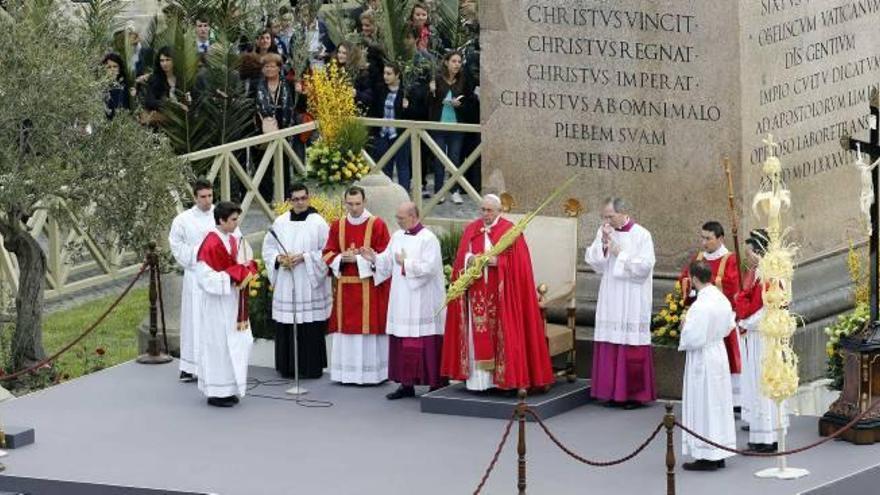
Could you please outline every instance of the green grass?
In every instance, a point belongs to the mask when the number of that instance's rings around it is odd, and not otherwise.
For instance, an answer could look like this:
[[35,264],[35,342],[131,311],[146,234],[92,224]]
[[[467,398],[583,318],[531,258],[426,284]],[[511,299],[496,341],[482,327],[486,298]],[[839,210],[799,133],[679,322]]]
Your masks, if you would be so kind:
[[[111,366],[133,359],[138,356],[137,335],[137,327],[149,312],[148,288],[135,288],[123,300],[92,333],[58,359],[56,369],[64,380],[75,378],[99,369]],[[105,311],[118,295],[114,295],[84,303],[79,306],[50,314],[43,319],[43,337],[45,349],[49,356],[75,339]],[[102,349],[105,353],[100,357],[97,349]]]

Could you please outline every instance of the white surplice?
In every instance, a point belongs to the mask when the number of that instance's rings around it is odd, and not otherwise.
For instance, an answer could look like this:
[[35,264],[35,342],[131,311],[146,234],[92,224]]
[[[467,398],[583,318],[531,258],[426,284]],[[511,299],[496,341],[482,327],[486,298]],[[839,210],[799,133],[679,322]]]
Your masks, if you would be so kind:
[[[200,347],[198,371],[198,387],[208,397],[244,396],[246,389],[248,361],[253,342],[252,329],[239,330],[237,324],[239,292],[227,272],[217,272],[203,262],[198,262],[195,269],[199,292],[197,296],[198,311],[200,316],[196,328],[200,338]],[[237,235],[236,240],[241,243],[239,254],[240,263],[247,261],[250,249],[246,242],[241,242]],[[228,252],[231,252],[229,235],[215,228],[213,231],[219,236]]]
[[195,323],[198,317],[195,305],[196,294],[199,289],[195,277],[195,269],[197,262],[197,252],[206,234],[214,228],[215,224],[213,213],[213,206],[207,211],[203,211],[195,206],[175,216],[172,223],[168,239],[172,255],[184,271],[181,295],[180,318],[180,356],[179,365],[181,371],[192,374],[197,374],[198,364],[199,341]]
[[601,277],[595,320],[595,341],[634,346],[651,345],[650,327],[652,303],[652,278],[655,259],[653,242],[650,232],[638,224],[634,224],[628,231],[615,230],[611,235],[612,243],[616,243],[622,249],[617,256],[603,249],[601,226],[595,239],[585,252],[585,260]]
[[[749,443],[771,444],[778,441],[777,432],[777,412],[776,403],[764,395],[761,390],[761,382],[763,351],[763,338],[759,331],[759,324],[764,314],[763,308],[739,322],[740,327],[746,329],[742,376],[743,413],[742,418],[749,426]],[[782,427],[788,427],[789,421],[784,400],[781,409]]]
[[[322,258],[322,250],[328,240],[329,226],[319,214],[313,212],[303,221],[292,221],[289,214],[280,215],[273,223],[272,229],[278,237],[278,241],[270,232],[266,234],[262,247],[262,253],[269,279],[273,286],[272,317],[275,321],[286,324],[294,324],[294,316],[297,324],[324,321],[329,318],[332,307],[331,283],[326,265]],[[302,254],[304,261],[296,265],[292,270],[281,267],[275,270],[275,261],[278,256],[285,254],[293,255]]]
[[[443,334],[445,325],[445,284],[440,243],[436,236],[426,228],[422,228],[416,235],[409,235],[400,229],[392,235],[388,247],[376,257],[374,281],[378,284],[391,277],[391,284],[386,326],[386,334],[404,338],[413,338]],[[394,258],[401,253],[405,256],[403,266]]]
[[[332,381],[344,383],[365,384],[378,384],[388,379],[389,349],[389,338],[387,334],[380,335],[346,334],[340,331],[331,333],[330,368],[330,377]],[[374,273],[370,262],[360,255],[356,255],[356,262],[359,278],[363,279],[373,277]],[[368,221],[372,215],[366,208],[360,216],[356,218],[348,214],[345,218],[353,225],[360,225]],[[330,269],[336,277],[341,276],[342,255],[338,253],[329,265]]]
[[[679,350],[686,352],[686,358],[682,398],[682,423],[695,432],[725,447],[736,448],[736,438],[729,365],[724,340],[735,323],[735,315],[728,300],[715,285],[707,285],[698,292],[696,301],[690,306],[680,337]],[[683,432],[682,447],[683,454],[698,459],[713,461],[721,460],[734,455],[728,452],[711,446]]]

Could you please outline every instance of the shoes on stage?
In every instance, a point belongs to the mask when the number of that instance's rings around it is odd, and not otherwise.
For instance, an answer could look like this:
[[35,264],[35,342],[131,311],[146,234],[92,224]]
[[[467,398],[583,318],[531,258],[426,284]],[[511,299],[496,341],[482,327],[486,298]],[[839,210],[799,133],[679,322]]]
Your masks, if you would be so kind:
[[459,192],[453,192],[451,196],[451,200],[453,204],[459,205],[463,204],[463,199],[460,194]]
[[619,402],[612,400],[610,400],[602,404],[604,407],[611,408],[621,408],[624,403]]
[[773,453],[777,452],[778,448],[778,443],[775,442],[771,444],[761,443],[754,443],[748,442],[748,452],[757,453]]
[[631,410],[638,409],[646,406],[645,405],[645,404],[641,402],[635,401],[627,401],[621,406],[625,410]]
[[423,188],[425,187],[423,185],[422,198],[424,199],[428,199],[431,197],[431,193],[427,190]]
[[748,424],[743,424],[740,429],[745,432],[749,432],[750,430],[750,425]]
[[234,395],[227,398],[234,404],[239,404],[240,400],[239,397]]
[[391,400],[396,400],[408,397],[415,397],[415,391],[413,386],[408,386],[400,385],[397,390],[386,395],[386,399]]
[[689,471],[714,471],[721,468],[725,468],[725,460],[713,461],[701,459],[698,459],[693,462],[682,463],[682,469]]
[[207,403],[212,406],[219,407],[231,407],[235,405],[235,402],[232,401],[230,397],[210,397],[207,399]]
[[195,382],[198,378],[193,374],[182,371],[181,370],[179,377],[179,381],[183,383],[188,383]]

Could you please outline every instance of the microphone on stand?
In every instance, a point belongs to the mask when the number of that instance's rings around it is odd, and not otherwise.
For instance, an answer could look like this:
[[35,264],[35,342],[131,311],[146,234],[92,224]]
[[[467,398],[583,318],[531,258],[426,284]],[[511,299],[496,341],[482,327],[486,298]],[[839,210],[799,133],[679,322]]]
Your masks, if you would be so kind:
[[[286,390],[286,393],[290,395],[303,395],[309,391],[300,386],[300,381],[298,361],[298,326],[296,318],[295,285],[295,280],[293,277],[292,267],[291,274],[292,316],[294,348],[294,386]],[[284,252],[287,257],[291,256],[280,240],[274,229],[270,228],[269,232]]]

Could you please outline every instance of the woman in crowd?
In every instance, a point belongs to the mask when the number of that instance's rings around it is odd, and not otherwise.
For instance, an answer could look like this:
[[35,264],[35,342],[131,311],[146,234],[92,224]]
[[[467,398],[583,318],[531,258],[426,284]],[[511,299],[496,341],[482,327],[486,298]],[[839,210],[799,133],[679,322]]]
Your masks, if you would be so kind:
[[[439,73],[435,77],[429,84],[428,101],[428,108],[429,120],[447,123],[463,123],[468,121],[468,116],[474,103],[474,96],[472,87],[462,71],[462,56],[459,52],[451,51],[443,57]],[[457,167],[461,165],[461,151],[464,137],[461,132],[451,131],[435,131],[432,136],[440,148],[445,151],[451,162]],[[434,159],[434,194],[442,188],[445,178],[445,170],[439,159]],[[456,204],[462,204],[461,189],[458,185],[453,186],[452,202]],[[441,198],[439,202],[443,202],[446,198]]]
[[[290,88],[285,79],[281,77],[283,62],[280,54],[270,53],[262,56],[262,77],[257,81],[256,86],[257,129],[264,134],[292,126],[294,118],[293,107],[293,98]],[[262,197],[272,197],[274,174],[268,173],[261,182],[259,187]]]
[[106,88],[104,97],[105,105],[105,112],[109,120],[115,116],[117,109],[131,109],[130,99],[131,95],[130,90],[130,86],[127,80],[125,70],[123,70],[124,62],[121,57],[116,53],[112,52],[105,55],[102,60],[102,64],[111,80],[109,86]]
[[374,84],[371,84],[369,68],[367,62],[362,59],[362,52],[359,47],[348,41],[343,41],[338,46],[333,58],[335,59],[339,67],[343,69],[351,81],[355,90],[355,99],[357,104],[362,108],[368,108],[371,102]]

